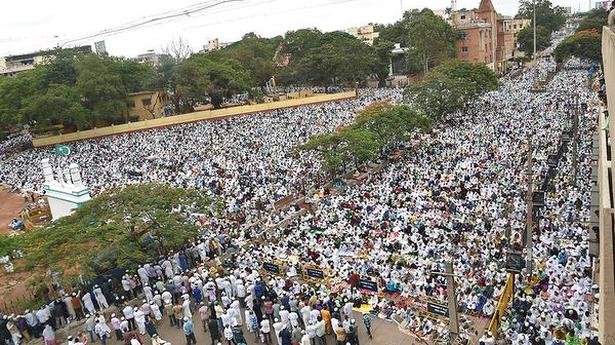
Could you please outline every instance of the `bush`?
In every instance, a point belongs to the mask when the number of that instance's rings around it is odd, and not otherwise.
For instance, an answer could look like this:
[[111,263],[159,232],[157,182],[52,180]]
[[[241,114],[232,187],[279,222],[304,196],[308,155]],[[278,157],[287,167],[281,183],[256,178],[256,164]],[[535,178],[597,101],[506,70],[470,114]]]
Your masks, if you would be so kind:
[[[74,214],[60,219],[41,229],[23,234],[18,241],[19,247],[23,249],[24,259],[15,266],[17,270],[33,270],[40,273],[50,269],[64,271],[64,280],[82,274],[86,277],[91,277],[115,267],[134,268],[137,264],[146,262],[165,254],[170,250],[177,250],[198,234],[199,229],[188,217],[188,209],[196,213],[209,213],[209,200],[198,191],[175,188],[161,184],[152,183],[133,185],[120,189],[111,189],[76,210]],[[0,236],[0,250],[12,250],[16,245]]]

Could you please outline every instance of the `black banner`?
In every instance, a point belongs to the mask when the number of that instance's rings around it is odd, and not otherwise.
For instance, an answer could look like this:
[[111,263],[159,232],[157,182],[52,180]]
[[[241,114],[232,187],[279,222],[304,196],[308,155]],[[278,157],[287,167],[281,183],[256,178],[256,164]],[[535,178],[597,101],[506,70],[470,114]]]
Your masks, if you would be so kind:
[[447,317],[449,316],[449,311],[447,306],[430,302],[428,302],[427,305],[427,311],[430,313]]
[[524,266],[524,261],[522,255],[519,253],[508,253],[508,255],[506,263],[506,268],[507,272],[512,273],[520,273]]
[[359,281],[359,286],[360,288],[374,292],[378,292],[378,286],[377,282],[371,281],[373,280],[361,278]]
[[316,279],[324,279],[325,275],[323,270],[312,268],[307,268],[306,271],[307,275],[311,278]]
[[268,262],[264,262],[263,264],[263,268],[267,271],[276,274],[280,274],[281,270],[279,265],[272,263]]

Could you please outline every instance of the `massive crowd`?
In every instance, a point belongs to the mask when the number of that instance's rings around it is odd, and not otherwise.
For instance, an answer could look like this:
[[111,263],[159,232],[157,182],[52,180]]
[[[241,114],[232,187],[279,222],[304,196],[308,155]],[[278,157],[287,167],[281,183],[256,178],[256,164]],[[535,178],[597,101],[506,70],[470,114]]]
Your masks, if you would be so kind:
[[[588,254],[586,221],[589,217],[592,133],[596,130],[597,109],[589,106],[592,95],[583,69],[565,69],[555,73],[555,64],[546,58],[533,68],[513,78],[502,78],[499,89],[480,97],[461,112],[448,115],[414,145],[402,146],[401,157],[356,185],[334,190],[320,187],[308,199],[308,205],[295,206],[281,213],[271,213],[274,202],[294,193],[305,194],[320,182],[318,155],[292,150],[310,137],[350,123],[357,109],[381,98],[401,102],[400,89],[363,90],[357,99],[141,132],[69,144],[73,153],[69,158],[53,157],[51,149],[34,149],[0,156],[0,181],[24,189],[40,192],[42,177],[38,161],[52,157],[57,163],[76,162],[83,168],[83,178],[96,194],[110,187],[148,181],[164,181],[177,186],[200,189],[225,201],[226,215],[241,214],[242,224],[262,224],[245,232],[231,232],[223,225],[204,227],[202,236],[177,253],[83,292],[68,293],[39,310],[0,321],[0,335],[8,342],[39,334],[54,344],[53,329],[70,319],[87,318],[85,332],[107,339],[112,331],[134,345],[146,333],[156,342],[155,322],[165,317],[185,332],[188,345],[192,345],[192,317],[203,322],[214,343],[224,341],[311,345],[325,343],[326,334],[334,334],[339,344],[358,344],[358,325],[351,308],[370,310],[361,322],[368,328],[372,316],[396,320],[417,337],[431,340],[448,338],[446,319],[423,312],[426,300],[445,301],[449,295],[444,278],[429,272],[442,271],[445,263],[452,263],[457,279],[457,302],[462,313],[460,338],[467,340],[476,335],[476,324],[493,314],[507,278],[505,263],[509,249],[520,248],[526,219],[527,157],[533,156],[533,183],[541,187],[549,172],[547,157],[560,151],[562,133],[570,129],[573,116],[578,116],[578,145],[574,157],[571,144],[560,154],[534,238],[534,276],[529,284],[524,274],[515,277],[514,304],[502,322],[500,340],[486,332],[479,340],[484,344],[569,344],[593,337],[591,300],[596,292],[591,281],[591,263]],[[328,276],[317,285],[298,278],[306,265],[321,268]],[[368,278],[380,284],[380,294],[371,294],[360,288],[360,278]],[[263,262],[279,263],[282,275],[270,276],[261,270]],[[116,304],[120,311],[110,317],[99,311],[109,304]],[[546,81],[545,92],[531,92],[537,78]],[[130,301],[138,289],[146,298],[138,307]],[[212,261],[226,268],[224,273],[207,270]],[[254,337],[243,336],[238,326],[245,324]],[[255,242],[255,235],[268,228],[264,241]],[[73,343],[81,345],[88,337],[74,335]],[[567,67],[583,67],[581,61],[570,61]],[[273,227],[286,218],[286,224]]]

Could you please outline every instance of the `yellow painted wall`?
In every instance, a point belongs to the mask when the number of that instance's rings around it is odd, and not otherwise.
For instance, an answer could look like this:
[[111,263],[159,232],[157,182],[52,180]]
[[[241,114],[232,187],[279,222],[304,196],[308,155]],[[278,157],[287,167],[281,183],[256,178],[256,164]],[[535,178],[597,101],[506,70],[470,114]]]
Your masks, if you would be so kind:
[[[166,98],[161,95],[157,92],[144,92],[129,94],[125,101],[128,103],[133,103],[134,107],[128,109],[128,115],[131,117],[138,117],[139,121],[142,121],[147,119],[158,118],[162,116],[162,110],[167,103]],[[149,100],[150,105],[145,105],[143,100]],[[155,117],[151,114],[150,110],[154,112]]]
[[310,97],[296,99],[292,99],[276,102],[242,106],[214,110],[195,112],[186,114],[160,118],[125,124],[76,132],[62,135],[43,137],[33,139],[33,146],[39,147],[112,135],[160,127],[170,126],[204,120],[212,120],[252,113],[299,106],[347,99],[355,97],[355,91],[341,93],[317,95]]

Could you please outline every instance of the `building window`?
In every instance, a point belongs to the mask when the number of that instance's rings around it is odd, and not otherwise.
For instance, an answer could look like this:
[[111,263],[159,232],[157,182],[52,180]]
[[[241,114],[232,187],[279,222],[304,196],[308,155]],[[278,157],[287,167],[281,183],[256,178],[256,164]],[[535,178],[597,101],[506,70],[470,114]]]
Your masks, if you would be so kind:
[[460,38],[460,40],[466,40],[467,38],[467,33],[461,33]]
[[131,109],[135,108],[135,102],[133,101],[129,101],[126,103],[127,107],[127,108]]
[[467,46],[463,46],[461,49],[462,52],[468,52],[468,50],[469,50]]
[[461,17],[459,17],[463,20],[464,20],[466,19],[466,15],[461,15]]
[[151,99],[147,98],[146,99],[142,99],[142,102],[143,106],[147,106],[151,105]]

